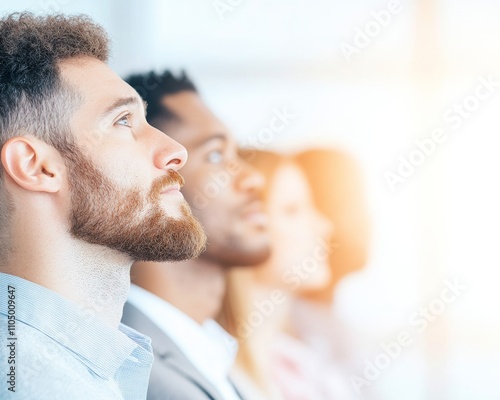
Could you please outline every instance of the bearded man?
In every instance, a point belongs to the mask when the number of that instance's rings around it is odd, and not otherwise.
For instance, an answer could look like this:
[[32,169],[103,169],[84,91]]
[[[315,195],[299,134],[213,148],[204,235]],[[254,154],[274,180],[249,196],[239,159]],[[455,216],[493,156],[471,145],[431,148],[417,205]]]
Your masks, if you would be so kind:
[[206,240],[203,230],[191,213],[180,191],[184,181],[177,171],[186,163],[187,150],[168,136],[149,125],[145,118],[145,105],[137,92],[106,66],[109,50],[107,34],[87,17],[55,15],[41,18],[24,12],[0,19],[0,144],[1,148],[0,189],[0,371],[7,382],[0,385],[0,398],[49,400],[60,399],[144,399],[153,358],[149,339],[119,322],[130,285],[130,267],[134,261],[179,261],[195,257],[203,250]]

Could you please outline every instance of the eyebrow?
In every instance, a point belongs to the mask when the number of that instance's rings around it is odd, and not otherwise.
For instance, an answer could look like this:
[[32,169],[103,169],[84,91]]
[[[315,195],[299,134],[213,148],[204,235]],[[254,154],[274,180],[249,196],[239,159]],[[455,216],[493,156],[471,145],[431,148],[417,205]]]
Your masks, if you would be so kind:
[[[120,98],[116,100],[103,112],[102,117],[105,117],[112,113],[116,110],[122,107],[132,105],[138,105],[140,102],[139,98],[132,96],[130,97]],[[144,108],[145,114],[147,109],[147,104],[143,99],[142,102]]]
[[199,147],[211,142],[212,141],[220,140],[226,143],[228,142],[228,138],[226,134],[222,133],[217,133],[209,137],[198,141],[193,144],[193,147]]

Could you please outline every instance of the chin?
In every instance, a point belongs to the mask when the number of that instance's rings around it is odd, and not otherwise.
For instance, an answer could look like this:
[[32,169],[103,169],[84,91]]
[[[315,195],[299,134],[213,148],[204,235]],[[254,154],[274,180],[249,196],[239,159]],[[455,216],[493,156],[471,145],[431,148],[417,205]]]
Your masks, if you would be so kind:
[[[215,260],[228,269],[235,267],[254,267],[266,261],[270,255],[270,248],[266,246],[264,247],[257,247],[252,249],[248,248],[239,250],[234,248],[221,250],[217,251],[218,254],[210,258]],[[224,254],[223,258],[220,254]]]

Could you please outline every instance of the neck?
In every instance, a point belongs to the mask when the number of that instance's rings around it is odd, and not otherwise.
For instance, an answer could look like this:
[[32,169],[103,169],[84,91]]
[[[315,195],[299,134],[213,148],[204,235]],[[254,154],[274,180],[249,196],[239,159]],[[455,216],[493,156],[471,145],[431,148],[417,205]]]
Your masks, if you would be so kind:
[[[253,282],[250,289],[248,302],[251,304],[250,313],[254,314],[254,320],[251,331],[247,331],[248,338],[245,341],[243,347],[249,355],[257,367],[260,384],[263,389],[269,393],[274,392],[274,382],[269,378],[273,373],[273,367],[271,355],[271,347],[277,334],[287,331],[289,319],[288,317],[292,301],[292,297],[288,291],[258,284]],[[240,358],[244,370],[247,362]],[[259,314],[260,323],[256,324],[256,314]],[[247,320],[246,328],[250,327],[250,320]]]
[[134,264],[132,272],[133,282],[168,302],[189,316],[200,324],[214,318],[219,312],[225,291],[226,277],[225,268],[217,263],[199,258],[199,259],[173,263],[161,263],[139,262]]
[[108,248],[87,243],[69,236],[66,232],[58,232],[32,228],[44,224],[32,224],[29,229],[20,229],[12,235],[12,249],[7,264],[1,264],[0,271],[15,275],[45,287],[57,293],[81,307],[87,313],[97,317],[112,326],[118,327],[130,285],[130,267],[132,263],[129,257]]
[[292,297],[288,291],[282,289],[278,289],[263,285],[256,284],[252,286],[251,297],[253,306],[252,310],[262,314],[262,323],[254,330],[253,334],[255,341],[267,342],[269,337],[272,337],[281,332],[289,332],[289,317],[292,301]]

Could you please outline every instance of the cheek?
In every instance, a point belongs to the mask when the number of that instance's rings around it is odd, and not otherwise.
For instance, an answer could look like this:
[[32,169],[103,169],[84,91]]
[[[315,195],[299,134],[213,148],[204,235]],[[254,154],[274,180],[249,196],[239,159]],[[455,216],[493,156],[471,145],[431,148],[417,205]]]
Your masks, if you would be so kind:
[[201,224],[205,230],[210,240],[221,236],[228,230],[232,228],[232,222],[230,219],[230,214],[219,196],[212,196],[211,192],[199,190],[197,186],[195,189],[187,183],[187,177],[186,179],[186,186],[181,190],[195,217]]
[[124,145],[117,152],[118,145],[102,144],[101,148],[95,152],[95,159],[98,164],[100,170],[111,180],[118,185],[128,189],[132,186],[139,187],[144,187],[148,182],[152,183],[151,171],[153,166],[152,161],[147,159],[139,152],[137,148],[132,148]]
[[292,265],[302,263],[304,259],[312,256],[314,252],[315,246],[319,238],[316,234],[314,227],[310,226],[310,221],[302,218],[292,218],[288,217],[282,219],[280,223],[275,227],[273,237],[273,248],[278,262],[284,264],[288,267]]
[[226,222],[232,214],[232,205],[230,201],[231,197],[231,189],[228,185],[209,179],[192,179],[187,175],[183,175],[186,183],[182,191],[186,199],[199,219],[204,218],[208,220],[214,219],[219,221],[219,227],[223,227]]
[[125,158],[115,158],[108,160],[105,171],[110,179],[119,186],[124,188],[139,187],[147,187],[148,181],[151,185],[151,177],[146,172],[144,165],[141,165],[138,161]]

